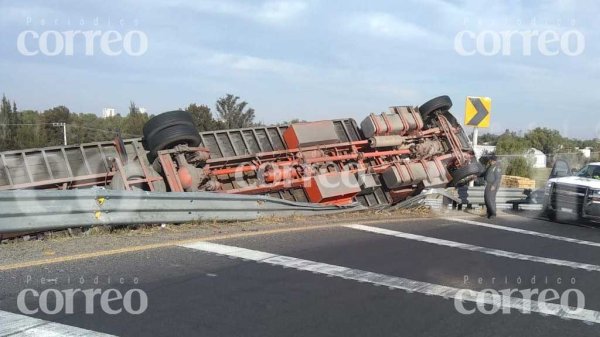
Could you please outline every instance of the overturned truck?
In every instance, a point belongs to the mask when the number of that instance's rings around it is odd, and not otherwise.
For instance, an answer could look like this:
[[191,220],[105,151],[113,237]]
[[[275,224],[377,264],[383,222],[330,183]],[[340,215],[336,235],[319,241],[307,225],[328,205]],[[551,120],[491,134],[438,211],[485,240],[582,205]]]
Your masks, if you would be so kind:
[[266,126],[205,132],[198,132],[192,116],[184,111],[171,111],[152,117],[144,127],[142,139],[122,139],[116,136],[115,141],[4,152],[0,153],[0,190],[33,189],[76,189],[97,186],[118,190],[140,189],[155,192],[190,192],[205,191],[217,193],[264,195],[294,201],[335,205],[346,205],[357,201],[368,207],[394,204],[418,194],[425,188],[462,185],[480,175],[482,167],[475,159],[473,150],[461,126],[449,111],[453,103],[448,96],[439,96],[420,106],[393,106],[385,113],[368,115],[359,125],[352,119],[344,119],[297,123],[284,126]]

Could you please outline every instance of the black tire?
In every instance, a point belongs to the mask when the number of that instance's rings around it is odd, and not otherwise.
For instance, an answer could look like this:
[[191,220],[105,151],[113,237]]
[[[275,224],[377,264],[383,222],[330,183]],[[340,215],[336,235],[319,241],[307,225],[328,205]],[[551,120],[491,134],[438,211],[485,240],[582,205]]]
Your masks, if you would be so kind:
[[158,151],[175,147],[177,145],[187,145],[191,147],[195,147],[199,145],[201,141],[199,133],[195,126],[181,124],[171,126],[154,133],[150,138],[146,139],[146,145],[149,152],[148,158],[151,163],[156,159]]
[[449,96],[445,95],[444,96],[440,96],[432,99],[426,102],[419,107],[419,111],[424,121],[429,120],[434,112],[439,110],[446,111],[450,109],[453,105],[451,100]]
[[148,158],[151,163],[156,159],[158,151],[172,147],[176,145],[183,144],[191,146],[197,146],[201,141],[192,115],[186,111],[177,110],[163,113],[152,118],[144,125],[143,132],[144,137],[143,142],[149,153]]
[[469,181],[465,180],[468,178],[480,176],[484,170],[483,166],[477,161],[472,161],[467,164],[451,172],[452,180],[450,183],[450,186],[456,186],[456,187],[465,185]]
[[195,127],[195,122],[192,116],[189,112],[185,111],[170,111],[158,115],[152,118],[144,125],[143,129],[143,133],[144,139],[148,139],[152,138],[155,134],[167,128],[177,125],[187,125]]

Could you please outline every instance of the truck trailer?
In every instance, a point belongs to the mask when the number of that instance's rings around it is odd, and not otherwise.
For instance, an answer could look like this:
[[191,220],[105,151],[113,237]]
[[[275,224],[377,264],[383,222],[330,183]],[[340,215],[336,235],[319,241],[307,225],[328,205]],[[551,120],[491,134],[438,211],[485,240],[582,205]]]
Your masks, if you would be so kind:
[[144,125],[142,138],[126,139],[116,136],[114,141],[0,152],[0,191],[23,189],[78,189],[96,186],[117,190],[143,190],[151,192],[204,192],[262,195],[293,201],[337,205],[344,205],[359,202],[368,207],[392,205],[416,195],[426,188],[443,188],[463,185],[480,175],[483,168],[477,161],[471,144],[462,127],[450,112],[453,103],[448,96],[439,96],[419,106],[391,106],[388,112],[367,115],[359,124],[352,118],[295,123],[281,126],[260,126],[247,128],[199,132],[191,115],[185,111],[169,111],[153,117]]

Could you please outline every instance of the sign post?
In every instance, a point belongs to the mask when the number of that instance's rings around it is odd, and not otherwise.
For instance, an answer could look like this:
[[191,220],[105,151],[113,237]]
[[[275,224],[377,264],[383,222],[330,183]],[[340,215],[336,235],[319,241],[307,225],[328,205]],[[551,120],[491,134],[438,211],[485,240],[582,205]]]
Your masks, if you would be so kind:
[[488,128],[490,123],[491,107],[491,98],[487,97],[477,97],[469,96],[466,98],[465,109],[465,125],[483,128]]
[[63,129],[63,140],[64,146],[67,146],[67,136],[66,123],[52,123],[52,125],[58,127],[62,127]]
[[[465,126],[473,126],[472,143],[475,152],[478,145],[478,140],[479,128],[488,128],[490,123],[491,107],[491,98],[485,97],[467,96],[465,104]],[[472,187],[473,182],[469,183]]]
[[488,128],[490,123],[491,107],[491,98],[487,97],[479,97],[469,96],[466,98],[465,109],[465,126],[474,126],[472,139],[473,147],[476,147],[478,144],[478,138],[479,128]]

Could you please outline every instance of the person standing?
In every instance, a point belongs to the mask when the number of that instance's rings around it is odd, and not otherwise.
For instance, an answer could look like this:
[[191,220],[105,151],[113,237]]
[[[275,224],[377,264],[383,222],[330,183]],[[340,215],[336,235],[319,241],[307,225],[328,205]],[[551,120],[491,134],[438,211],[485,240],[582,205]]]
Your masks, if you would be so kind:
[[501,170],[498,164],[496,155],[491,155],[489,158],[488,165],[485,174],[485,178],[486,184],[484,192],[484,197],[488,219],[496,216],[496,197],[501,181]]

